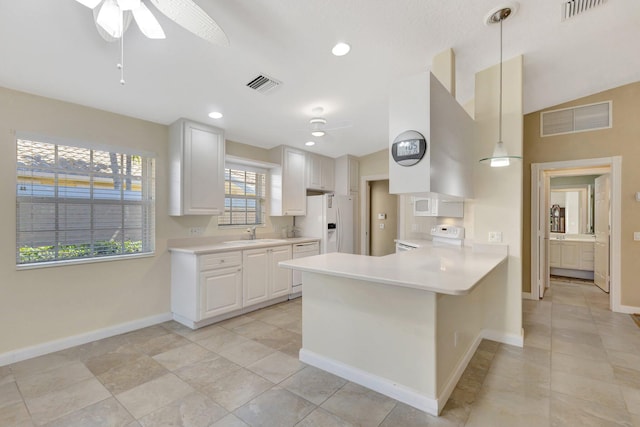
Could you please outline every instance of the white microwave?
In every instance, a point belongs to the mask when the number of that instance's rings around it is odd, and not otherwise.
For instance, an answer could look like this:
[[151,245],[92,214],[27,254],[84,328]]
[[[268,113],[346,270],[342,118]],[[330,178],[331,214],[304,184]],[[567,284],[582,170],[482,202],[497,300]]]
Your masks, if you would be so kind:
[[454,200],[445,200],[436,198],[420,197],[413,197],[413,210],[414,216],[439,217],[452,217],[463,218],[463,202]]

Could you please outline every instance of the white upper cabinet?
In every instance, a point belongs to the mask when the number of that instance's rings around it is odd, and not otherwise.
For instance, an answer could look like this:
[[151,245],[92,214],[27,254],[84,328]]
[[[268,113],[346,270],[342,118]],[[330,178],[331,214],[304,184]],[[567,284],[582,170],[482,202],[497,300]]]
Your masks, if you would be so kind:
[[175,216],[188,215],[218,215],[224,212],[224,169],[225,147],[224,131],[218,128],[186,120],[180,119],[170,126],[169,155],[170,183],[169,215]]
[[355,192],[358,192],[359,188],[359,162],[357,158],[349,155],[345,155],[335,159],[335,193],[338,195],[350,195]]
[[308,189],[329,192],[334,190],[334,161],[332,158],[312,153],[307,153],[306,166],[306,188]]
[[271,161],[280,165],[280,167],[272,168],[270,175],[270,216],[294,216],[306,214],[306,156],[304,151],[285,146],[279,146],[270,150],[271,157]]

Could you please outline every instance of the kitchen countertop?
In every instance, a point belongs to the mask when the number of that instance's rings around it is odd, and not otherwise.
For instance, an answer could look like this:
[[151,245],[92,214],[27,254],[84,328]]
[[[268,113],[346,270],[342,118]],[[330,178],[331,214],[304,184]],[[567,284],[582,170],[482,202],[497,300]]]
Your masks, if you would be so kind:
[[380,257],[338,253],[331,253],[279,262],[279,266],[303,271],[361,280],[390,285],[406,287],[450,295],[466,295],[488,274],[507,259],[506,245],[503,250],[478,251],[468,247],[444,246],[427,242],[418,249]]
[[210,253],[225,252],[233,250],[251,249],[274,246],[319,241],[319,238],[307,237],[296,237],[294,238],[274,238],[250,240],[248,239],[242,239],[228,240],[229,244],[223,241],[217,242],[212,242],[194,243],[192,239],[189,244],[172,244],[167,250],[174,252],[188,253],[196,255]]

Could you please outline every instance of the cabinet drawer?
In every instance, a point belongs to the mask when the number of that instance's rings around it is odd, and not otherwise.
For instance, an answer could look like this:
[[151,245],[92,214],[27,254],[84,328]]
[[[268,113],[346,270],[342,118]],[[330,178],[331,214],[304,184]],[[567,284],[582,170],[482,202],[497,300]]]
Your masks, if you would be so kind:
[[229,252],[213,254],[203,255],[199,255],[199,270],[201,271],[223,267],[237,266],[241,265],[242,259],[242,255],[240,251],[236,251],[234,252]]

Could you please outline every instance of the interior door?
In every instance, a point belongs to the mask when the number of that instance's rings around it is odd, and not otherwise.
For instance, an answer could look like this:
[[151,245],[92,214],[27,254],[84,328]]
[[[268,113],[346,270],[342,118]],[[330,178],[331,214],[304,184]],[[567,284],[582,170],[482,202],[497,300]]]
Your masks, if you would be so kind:
[[537,284],[539,289],[537,294],[541,300],[544,296],[545,291],[549,286],[550,269],[549,266],[549,241],[548,237],[549,229],[549,212],[550,178],[544,172],[540,171],[537,180],[537,205],[538,203],[537,228],[538,271]]
[[595,199],[594,222],[595,239],[594,254],[594,283],[603,290],[608,293],[610,289],[609,278],[609,263],[610,225],[610,174],[605,174],[595,179]]

